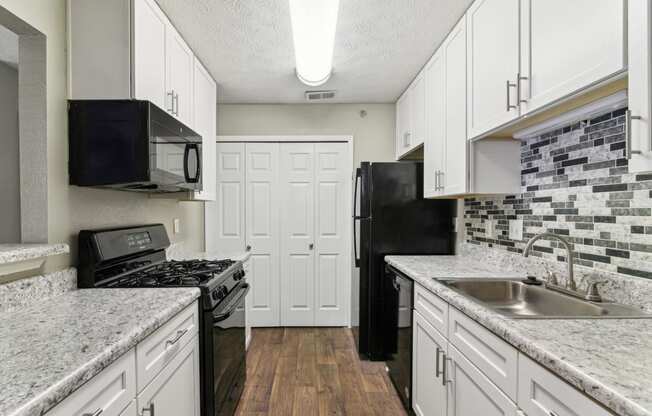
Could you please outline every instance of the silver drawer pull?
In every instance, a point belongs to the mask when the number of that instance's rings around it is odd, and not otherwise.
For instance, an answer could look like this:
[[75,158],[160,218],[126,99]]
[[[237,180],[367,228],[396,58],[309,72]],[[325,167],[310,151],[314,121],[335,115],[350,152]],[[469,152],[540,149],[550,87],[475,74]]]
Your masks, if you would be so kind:
[[549,415],[552,416],[558,416],[555,412],[551,410],[550,412],[549,410]]
[[150,406],[147,408],[143,408],[141,411],[141,416],[145,416],[146,411],[149,415],[147,416],[155,416],[155,408],[154,403],[150,403]]
[[103,408],[98,408],[97,410],[92,413],[85,413],[81,416],[98,416],[102,414],[103,412]]
[[633,154],[642,154],[643,152],[639,150],[632,150],[632,135],[631,130],[632,124],[632,120],[642,120],[642,116],[632,116],[631,110],[627,110],[626,113],[625,131],[626,139],[626,144],[625,157],[630,160]]
[[167,348],[177,343],[181,337],[182,338],[188,331],[187,327],[186,329],[177,331],[176,335],[173,339],[169,340],[166,341],[166,348]]
[[443,351],[438,347],[436,349],[436,375],[437,379],[441,374],[440,367],[440,361],[439,359],[440,355]]
[[451,358],[447,357],[446,353],[443,354],[443,359],[442,363],[443,367],[442,372],[442,385],[446,387],[447,383],[451,381],[446,377],[448,376],[447,372],[447,362],[449,361],[453,362]]
[[517,83],[511,83],[508,79],[506,82],[506,111],[509,112],[513,109],[518,109],[517,105],[512,105],[511,102],[510,90],[511,88],[515,88],[517,87]]

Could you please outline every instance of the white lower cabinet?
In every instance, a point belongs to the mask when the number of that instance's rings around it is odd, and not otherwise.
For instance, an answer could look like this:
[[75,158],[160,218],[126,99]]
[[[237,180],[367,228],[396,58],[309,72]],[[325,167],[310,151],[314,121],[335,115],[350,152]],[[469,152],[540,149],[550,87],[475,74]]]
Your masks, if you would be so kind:
[[47,413],[48,416],[142,416],[199,416],[200,404],[199,344],[197,332],[197,319],[198,303],[195,302],[155,332],[87,382]]
[[519,356],[519,385],[518,404],[528,416],[581,416],[585,415],[598,416],[612,416],[613,414],[599,406],[590,399],[529,358],[523,355]]
[[517,406],[457,349],[449,343],[448,352],[443,364],[447,367],[445,373],[448,390],[448,416],[517,416]]
[[[413,314],[412,408],[417,416],[614,416],[581,392],[543,367],[431,292],[417,284],[415,288],[416,299]],[[436,302],[422,300],[436,297]],[[430,310],[445,311],[432,314]],[[430,305],[438,305],[434,310]]]
[[191,342],[182,349],[175,357],[138,396],[137,401],[139,411],[142,415],[153,416],[199,416],[199,396],[200,392],[199,385],[199,350],[198,335]]
[[136,378],[135,351],[131,350],[109,366],[55,407],[48,412],[48,416],[78,416],[102,414],[102,416],[119,416],[136,395]]
[[444,384],[440,366],[440,355],[447,353],[447,340],[418,312],[414,310],[413,329],[413,361],[419,364],[414,366],[412,377],[413,381],[412,403],[413,409],[417,416],[446,416],[447,402],[447,388]]

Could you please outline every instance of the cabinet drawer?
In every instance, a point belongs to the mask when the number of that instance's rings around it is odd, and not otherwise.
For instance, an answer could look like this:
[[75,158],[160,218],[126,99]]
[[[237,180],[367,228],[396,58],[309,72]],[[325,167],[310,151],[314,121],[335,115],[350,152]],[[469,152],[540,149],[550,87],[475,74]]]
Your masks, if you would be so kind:
[[196,301],[173,318],[136,346],[137,378],[138,391],[140,391],[164,368],[166,364],[172,360],[182,347],[198,333],[198,305]]
[[515,402],[517,397],[517,371],[518,351],[513,347],[456,309],[451,306],[449,314],[449,341],[509,397]]
[[47,416],[72,416],[93,415],[101,412],[102,416],[120,416],[136,395],[136,374],[135,353],[132,349],[89,381],[49,412]]
[[414,309],[418,311],[429,323],[443,334],[447,334],[449,315],[449,305],[443,300],[422,286],[417,284],[415,288]]
[[519,381],[518,406],[529,416],[548,416],[552,415],[563,416],[581,416],[585,415],[598,416],[613,416],[613,414],[598,405],[582,393],[531,359],[519,353]]

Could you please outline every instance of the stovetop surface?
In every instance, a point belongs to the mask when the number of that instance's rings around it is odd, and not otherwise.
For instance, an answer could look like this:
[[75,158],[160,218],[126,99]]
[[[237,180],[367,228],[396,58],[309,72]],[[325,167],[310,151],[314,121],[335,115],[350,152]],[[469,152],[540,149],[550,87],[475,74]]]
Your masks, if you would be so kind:
[[224,260],[190,260],[178,261],[172,260],[157,264],[145,269],[128,273],[113,281],[108,285],[111,287],[161,287],[184,286],[203,286],[213,279],[218,278],[230,267],[237,262],[229,259]]

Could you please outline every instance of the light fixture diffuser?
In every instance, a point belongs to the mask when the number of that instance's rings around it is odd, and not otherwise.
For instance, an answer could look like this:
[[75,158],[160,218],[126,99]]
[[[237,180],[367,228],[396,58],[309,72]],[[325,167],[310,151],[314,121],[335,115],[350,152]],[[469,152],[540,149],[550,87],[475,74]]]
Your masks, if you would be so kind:
[[332,72],[332,61],[339,6],[339,0],[289,0],[290,12],[293,34],[297,76],[302,83],[311,86],[319,86],[327,82]]

